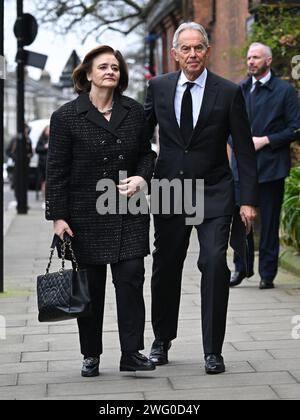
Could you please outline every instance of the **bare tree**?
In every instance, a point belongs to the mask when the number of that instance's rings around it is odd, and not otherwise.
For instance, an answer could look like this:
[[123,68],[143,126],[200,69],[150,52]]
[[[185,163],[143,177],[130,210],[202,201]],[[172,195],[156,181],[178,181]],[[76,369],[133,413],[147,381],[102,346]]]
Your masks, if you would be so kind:
[[86,40],[89,35],[97,33],[97,37],[100,37],[103,32],[107,30],[111,30],[119,32],[126,35],[133,31],[145,22],[146,18],[156,6],[159,0],[88,0],[84,1],[80,0],[36,0],[37,16],[41,23],[48,24],[53,28],[55,23],[55,31],[63,34],[73,30],[82,34],[82,43]]

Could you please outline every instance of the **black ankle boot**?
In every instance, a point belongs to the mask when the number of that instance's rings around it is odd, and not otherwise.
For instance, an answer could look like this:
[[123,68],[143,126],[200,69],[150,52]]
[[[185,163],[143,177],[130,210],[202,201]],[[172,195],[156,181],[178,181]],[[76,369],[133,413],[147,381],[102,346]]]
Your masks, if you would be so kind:
[[100,363],[99,357],[86,357],[83,361],[82,369],[81,372],[81,376],[86,377],[91,377],[98,376],[99,374],[99,361]]

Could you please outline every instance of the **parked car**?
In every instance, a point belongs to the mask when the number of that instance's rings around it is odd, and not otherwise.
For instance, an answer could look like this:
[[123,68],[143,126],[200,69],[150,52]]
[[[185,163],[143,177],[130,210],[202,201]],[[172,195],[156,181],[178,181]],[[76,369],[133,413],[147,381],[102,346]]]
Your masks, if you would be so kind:
[[[30,161],[29,170],[29,179],[28,188],[32,190],[39,190],[40,188],[38,174],[38,156],[35,150],[38,141],[44,129],[49,123],[49,119],[38,119],[32,121],[28,123],[30,130],[29,136],[31,140],[32,144],[32,149],[33,155]],[[14,161],[12,158],[8,158],[6,165],[7,172],[9,181],[11,188],[14,188],[13,181]]]

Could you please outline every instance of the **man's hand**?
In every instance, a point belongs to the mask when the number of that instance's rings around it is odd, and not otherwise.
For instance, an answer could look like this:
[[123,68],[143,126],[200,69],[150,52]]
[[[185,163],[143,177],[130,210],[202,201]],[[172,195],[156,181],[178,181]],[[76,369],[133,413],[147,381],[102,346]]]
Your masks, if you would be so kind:
[[267,136],[262,136],[264,137],[252,137],[255,149],[257,151],[261,149],[266,146],[266,145],[270,143],[270,142]]
[[240,208],[240,215],[242,220],[245,225],[247,234],[250,232],[252,224],[252,222],[255,218],[257,214],[255,207],[246,205],[242,205]]
[[117,185],[118,190],[121,195],[130,197],[140,190],[146,185],[146,181],[140,176],[132,176],[127,178],[120,181],[120,185]]

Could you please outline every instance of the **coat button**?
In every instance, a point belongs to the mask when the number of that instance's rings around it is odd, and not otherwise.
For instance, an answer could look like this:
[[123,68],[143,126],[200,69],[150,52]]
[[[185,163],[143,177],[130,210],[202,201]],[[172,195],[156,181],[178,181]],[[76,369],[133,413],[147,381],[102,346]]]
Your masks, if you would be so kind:
[[184,175],[184,171],[182,170],[180,170],[179,173],[180,175]]
[[119,155],[118,157],[121,161],[122,159],[123,161],[124,157],[123,155]]
[[104,161],[108,161],[108,157],[104,157],[103,160]]
[[188,154],[189,152],[189,150],[185,150],[185,154]]
[[116,142],[116,143],[121,144],[122,142],[122,140],[121,139],[117,139]]
[[103,140],[99,142],[101,143],[99,144],[103,145],[107,142],[104,140]]

